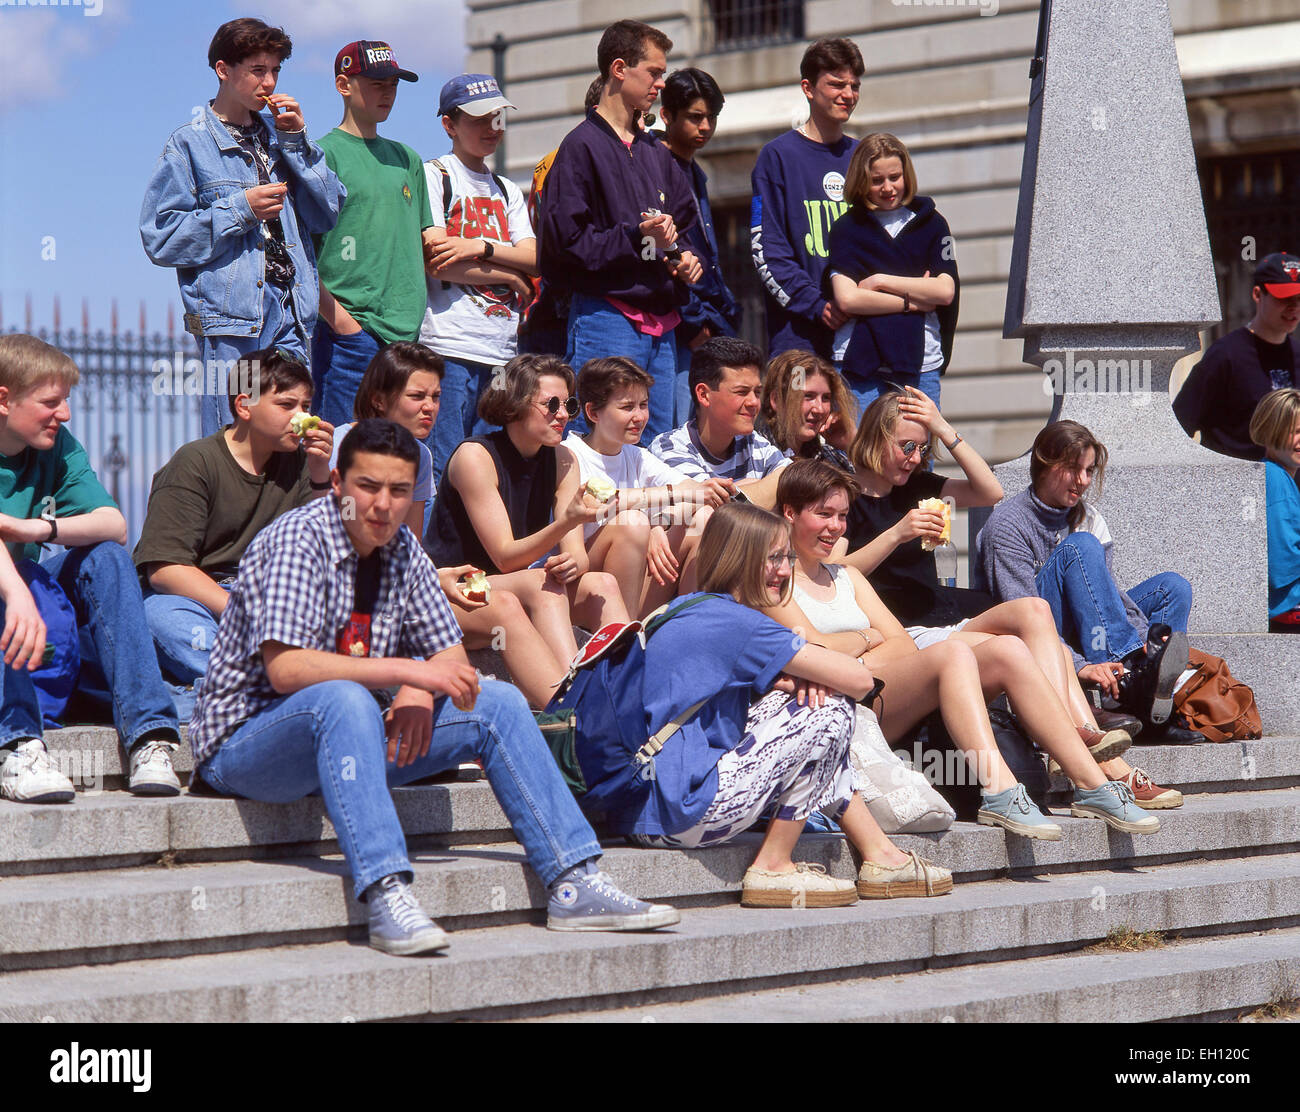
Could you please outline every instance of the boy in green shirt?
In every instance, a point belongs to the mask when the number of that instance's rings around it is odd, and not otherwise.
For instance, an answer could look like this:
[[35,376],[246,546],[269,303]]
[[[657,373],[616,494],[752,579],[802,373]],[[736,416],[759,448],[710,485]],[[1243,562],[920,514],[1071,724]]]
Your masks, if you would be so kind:
[[346,45],[335,58],[336,87],[343,99],[344,113],[341,124],[319,141],[328,165],[344,183],[348,194],[335,227],[316,241],[320,288],[320,313],[312,345],[312,365],[321,416],[335,425],[352,421],[354,398],[366,367],[379,348],[389,342],[417,340],[426,304],[424,241],[433,222],[422,161],[409,146],[377,136],[377,126],[386,120],[395,102],[399,80],[417,81],[415,74],[400,68],[386,42],[360,41]]
[[[329,488],[333,425],[299,429],[312,401],[312,379],[305,365],[286,353],[270,348],[250,355],[242,381],[252,385],[252,373],[258,376],[255,392],[244,392],[228,399],[233,422],[214,434],[183,445],[153,479],[145,522],[133,558],[144,582],[144,610],[165,679],[184,688],[203,677],[219,623],[244,550],[258,532],[282,514],[323,495]],[[176,695],[178,707],[187,712],[193,696]]]
[[30,335],[0,336],[0,540],[0,618],[4,626],[0,638],[0,797],[21,802],[69,802],[75,797],[72,782],[52,763],[42,739],[42,713],[32,673],[41,668],[47,629],[27,583],[37,572],[34,562],[43,546],[58,542],[65,550],[42,561],[39,568],[57,583],[75,610],[81,671],[71,682],[80,697],[99,707],[107,706],[129,756],[129,789],[141,795],[174,795],[180,791],[170,757],[180,739],[176,713],[159,671],[145,620],[138,580],[124,545],[127,532],[124,518],[94,474],[84,449],[62,425],[71,418],[67,400],[80,375],[69,356]]

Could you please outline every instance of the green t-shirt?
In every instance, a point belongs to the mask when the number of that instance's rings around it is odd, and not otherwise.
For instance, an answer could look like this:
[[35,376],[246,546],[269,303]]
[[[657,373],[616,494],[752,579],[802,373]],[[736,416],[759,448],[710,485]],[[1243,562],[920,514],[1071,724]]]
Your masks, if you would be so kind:
[[339,176],[348,191],[336,227],[315,241],[321,283],[365,329],[386,343],[417,340],[428,297],[421,232],[433,224],[424,168],[416,152],[403,144],[383,138],[362,139],[336,128],[319,141],[329,167]]
[[[0,455],[0,512],[15,518],[32,519],[39,517],[48,508],[52,508],[57,519],[83,514],[104,506],[117,507],[97,478],[83,447],[65,427],[60,427],[53,447],[47,450],[28,448],[13,456]],[[40,560],[42,545],[6,542],[6,547],[14,560]]]
[[280,515],[313,499],[304,449],[273,453],[263,474],[250,474],[234,459],[222,431],[182,446],[154,477],[141,536],[131,558],[142,572],[146,564],[161,563],[195,566],[217,581],[237,573],[240,558],[257,533]]

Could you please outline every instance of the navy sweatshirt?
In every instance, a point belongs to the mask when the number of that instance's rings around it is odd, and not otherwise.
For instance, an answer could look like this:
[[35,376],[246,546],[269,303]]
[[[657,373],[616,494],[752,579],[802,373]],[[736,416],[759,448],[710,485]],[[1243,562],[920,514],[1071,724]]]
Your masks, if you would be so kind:
[[690,181],[697,204],[698,220],[682,240],[683,246],[694,252],[701,262],[703,274],[697,285],[686,288],[686,299],[680,310],[682,325],[677,332],[682,340],[690,341],[706,326],[715,335],[737,336],[741,319],[741,309],[727,285],[718,262],[719,253],[707,190],[707,176],[695,160],[687,162],[674,155],[674,159]]
[[833,146],[815,142],[794,129],[763,146],[752,173],[751,246],[755,265],[766,289],[766,321],[770,356],[792,349],[811,350],[827,358],[831,353],[833,334],[819,319],[828,299],[822,289],[822,279],[828,260],[829,230],[848,205],[843,198],[843,187],[855,141],[844,135]]
[[[824,280],[824,293],[830,294],[829,270],[837,271],[857,282],[877,272],[907,277],[922,277],[928,269],[932,277],[944,272],[953,278],[955,289],[953,302],[936,310],[944,359],[941,374],[950,360],[958,313],[959,283],[949,226],[929,197],[917,195],[907,207],[915,213],[894,239],[865,206],[853,205],[835,224],[830,233],[830,264]],[[846,376],[860,378],[871,375],[883,366],[900,373],[918,374],[922,366],[925,340],[925,313],[898,313],[877,316],[857,317],[841,368]]]
[[680,237],[695,223],[696,206],[691,187],[667,146],[638,130],[629,149],[595,109],[561,143],[541,194],[540,267],[542,277],[558,289],[618,299],[637,309],[662,314],[675,310],[684,295],[664,264],[662,250],[650,259],[643,258],[642,236],[638,229],[644,212],[654,209],[672,215]]

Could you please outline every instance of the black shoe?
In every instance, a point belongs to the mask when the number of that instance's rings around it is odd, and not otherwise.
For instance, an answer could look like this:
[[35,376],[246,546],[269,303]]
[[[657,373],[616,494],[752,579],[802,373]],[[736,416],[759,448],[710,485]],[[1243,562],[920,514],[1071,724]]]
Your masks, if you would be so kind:
[[1173,708],[1172,698],[1175,684],[1187,666],[1188,656],[1187,635],[1182,631],[1171,631],[1167,624],[1151,624],[1145,649],[1131,654],[1123,661],[1128,669],[1119,679],[1121,707],[1157,727],[1169,720]]
[[1094,715],[1098,728],[1104,732],[1108,732],[1112,730],[1121,730],[1126,732],[1135,740],[1143,728],[1143,721],[1134,715],[1121,711],[1111,711],[1100,709],[1094,709]]
[[1188,728],[1185,719],[1180,715],[1174,715],[1169,722],[1160,727],[1154,727],[1143,736],[1142,743],[1146,745],[1186,745],[1208,742],[1207,737],[1198,731]]

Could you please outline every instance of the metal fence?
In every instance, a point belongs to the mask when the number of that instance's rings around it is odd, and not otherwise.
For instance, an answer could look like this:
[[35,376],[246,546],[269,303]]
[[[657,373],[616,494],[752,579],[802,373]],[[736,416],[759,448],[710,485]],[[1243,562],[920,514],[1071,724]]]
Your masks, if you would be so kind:
[[[711,47],[713,51],[753,49],[799,40],[804,37],[804,0],[710,0],[708,7],[711,17],[712,40]],[[710,27],[706,24],[706,36]]]
[[152,478],[179,446],[200,436],[198,396],[155,391],[155,384],[174,388],[177,378],[171,371],[164,377],[155,373],[155,366],[183,367],[186,360],[197,359],[197,346],[188,334],[171,335],[62,329],[31,331],[27,331],[69,355],[80,369],[80,381],[70,397],[71,419],[67,427],[86,450],[100,480],[122,510],[128,524],[128,547],[133,548],[143,525]]

